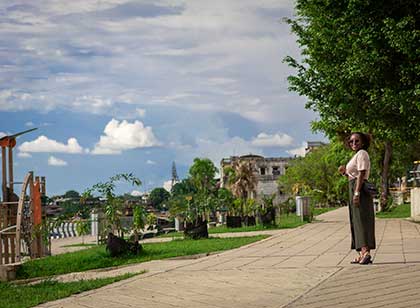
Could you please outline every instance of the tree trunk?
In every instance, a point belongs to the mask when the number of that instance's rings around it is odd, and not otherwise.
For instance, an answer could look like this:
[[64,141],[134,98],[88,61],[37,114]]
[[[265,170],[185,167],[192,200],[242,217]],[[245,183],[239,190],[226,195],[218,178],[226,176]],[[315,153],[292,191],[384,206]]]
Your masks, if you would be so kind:
[[390,163],[392,152],[392,145],[390,141],[386,141],[385,144],[385,149],[383,162],[382,166],[381,183],[381,189],[382,187],[380,202],[382,211],[387,211],[388,209],[388,203],[389,189],[388,185],[389,175]]

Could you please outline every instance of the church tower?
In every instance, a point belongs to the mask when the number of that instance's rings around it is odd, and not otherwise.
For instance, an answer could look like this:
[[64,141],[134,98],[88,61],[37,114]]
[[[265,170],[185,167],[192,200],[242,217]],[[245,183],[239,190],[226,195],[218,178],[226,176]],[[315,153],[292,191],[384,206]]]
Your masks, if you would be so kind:
[[171,184],[171,188],[177,183],[179,182],[179,176],[178,178],[176,167],[175,162],[173,162],[172,167],[172,175]]

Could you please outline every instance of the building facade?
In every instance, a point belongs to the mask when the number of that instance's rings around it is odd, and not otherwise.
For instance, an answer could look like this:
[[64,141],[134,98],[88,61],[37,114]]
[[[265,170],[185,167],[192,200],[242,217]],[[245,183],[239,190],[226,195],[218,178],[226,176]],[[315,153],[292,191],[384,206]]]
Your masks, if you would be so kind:
[[227,167],[231,167],[237,162],[244,162],[242,161],[250,162],[257,180],[257,185],[255,191],[251,193],[251,197],[261,202],[262,197],[267,196],[275,195],[274,203],[277,204],[287,200],[288,196],[279,190],[277,181],[280,176],[284,174],[291,159],[291,158],[272,157],[266,158],[262,156],[249,154],[251,155],[237,156],[232,156],[221,160],[221,187],[225,187],[228,188],[227,177],[224,173],[224,169]]

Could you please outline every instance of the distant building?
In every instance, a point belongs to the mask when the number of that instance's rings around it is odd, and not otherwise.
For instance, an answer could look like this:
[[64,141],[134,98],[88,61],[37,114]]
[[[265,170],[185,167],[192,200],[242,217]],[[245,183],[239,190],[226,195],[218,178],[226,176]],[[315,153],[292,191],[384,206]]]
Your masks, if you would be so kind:
[[275,195],[274,203],[279,203],[287,200],[288,196],[279,190],[277,181],[280,176],[284,174],[291,159],[291,158],[272,157],[266,158],[262,156],[249,154],[251,155],[237,156],[232,156],[221,160],[221,187],[227,187],[226,183],[227,179],[223,172],[225,167],[232,166],[235,161],[248,161],[252,163],[257,181],[256,191],[252,192],[252,197],[260,202],[263,196]]
[[313,150],[322,146],[327,145],[326,143],[319,141],[308,141],[307,143],[307,147],[305,149],[305,154],[307,154]]

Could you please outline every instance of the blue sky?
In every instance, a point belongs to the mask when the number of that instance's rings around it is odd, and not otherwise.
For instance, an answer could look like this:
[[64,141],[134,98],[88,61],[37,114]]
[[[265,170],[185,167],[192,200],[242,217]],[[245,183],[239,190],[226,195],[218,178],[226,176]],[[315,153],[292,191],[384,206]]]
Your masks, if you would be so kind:
[[[170,179],[172,161],[176,162],[180,178],[184,177],[194,157],[210,157],[218,167],[221,157],[253,153],[269,156],[290,156],[301,152],[305,141],[323,139],[321,135],[312,135],[309,124],[317,116],[303,107],[306,99],[288,91],[286,77],[294,72],[281,61],[287,54],[299,58],[299,50],[287,24],[281,21],[283,17],[293,17],[293,1],[136,1],[114,0],[90,1],[83,0],[65,1],[1,1],[0,6],[0,133],[12,133],[34,127],[40,129],[19,138],[15,153],[15,178],[22,178],[28,170],[47,177],[48,195],[60,194],[70,189],[82,190],[119,172],[132,172],[142,180],[144,185],[136,190],[145,191],[161,186]],[[130,187],[121,186],[120,191],[131,191]]]

